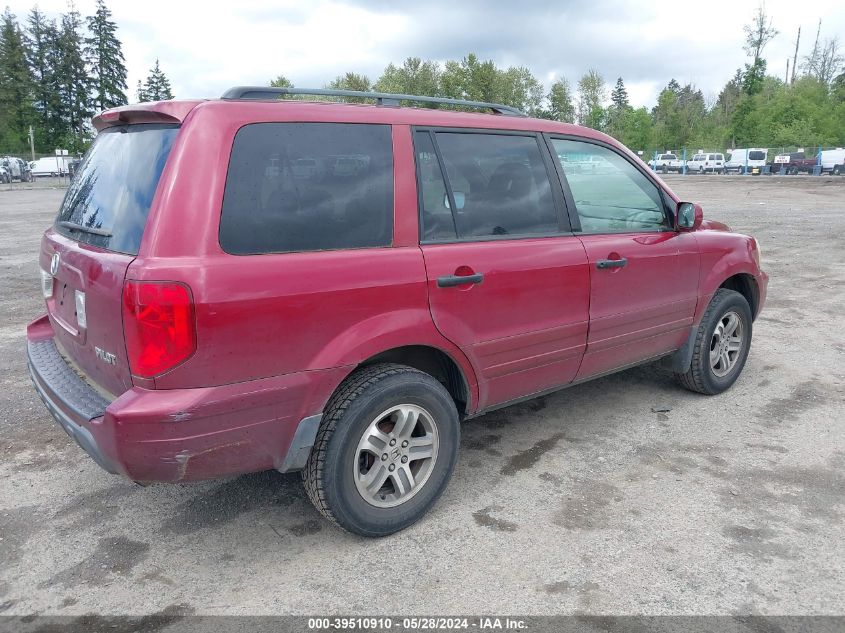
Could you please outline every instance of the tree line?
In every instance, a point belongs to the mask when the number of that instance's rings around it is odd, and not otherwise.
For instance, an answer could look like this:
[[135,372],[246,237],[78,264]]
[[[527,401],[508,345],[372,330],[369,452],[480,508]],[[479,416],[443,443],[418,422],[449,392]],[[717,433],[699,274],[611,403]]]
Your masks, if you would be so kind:
[[[747,62],[730,77],[715,99],[708,99],[692,82],[682,86],[674,78],[661,90],[653,107],[632,108],[622,76],[610,87],[601,73],[591,68],[573,84],[564,76],[545,87],[526,66],[500,67],[471,53],[459,60],[440,62],[410,56],[401,64],[388,63],[377,80],[356,72],[346,72],[325,85],[329,88],[437,96],[507,104],[518,108],[533,116],[580,124],[609,133],[634,150],[763,146],[825,146],[845,144],[845,61],[837,38],[823,38],[820,22],[812,48],[799,58],[800,29],[793,60],[787,60],[787,71],[783,78],[768,73],[763,53],[767,45],[778,33],[761,5],[744,29]],[[97,0],[95,15],[82,18],[71,3],[59,20],[49,20],[35,7],[21,24],[7,8],[0,21],[0,148],[21,153],[29,147],[29,127],[34,128],[36,150],[44,152],[57,147],[84,150],[92,136],[89,119],[97,111],[127,103],[126,67],[116,25],[104,0]],[[137,82],[136,101],[173,99],[169,81],[156,60],[145,82]],[[282,74],[270,82],[274,87],[294,85]]]
[[[28,153],[30,146],[29,131],[31,126],[36,152],[49,152],[56,148],[83,151],[90,142],[93,133],[89,119],[99,111],[127,103],[127,74],[121,42],[117,36],[117,26],[104,0],[98,0],[94,15],[83,17],[70,1],[67,11],[58,20],[50,19],[35,6],[21,22],[7,7],[0,19],[0,149],[20,154]],[[138,84],[136,97],[139,102],[173,98],[169,82],[156,61],[147,80]]]
[[[532,116],[579,124],[606,132],[634,150],[655,150],[689,148],[722,148],[756,146],[828,146],[845,144],[845,60],[837,38],[821,39],[821,22],[812,49],[799,60],[797,44],[791,72],[782,79],[768,73],[763,53],[766,46],[778,33],[761,5],[744,29],[748,62],[736,71],[711,103],[692,82],[682,86],[673,78],[660,92],[654,107],[632,108],[622,76],[617,78],[611,89],[599,71],[590,68],[574,85],[563,76],[546,88],[526,67],[499,68],[492,60],[483,61],[471,53],[460,60],[448,60],[445,64],[410,56],[400,65],[390,63],[375,81],[363,74],[348,71],[328,83],[326,88],[436,96],[499,103],[516,107]],[[271,87],[294,87],[289,78],[281,74],[270,82]]]

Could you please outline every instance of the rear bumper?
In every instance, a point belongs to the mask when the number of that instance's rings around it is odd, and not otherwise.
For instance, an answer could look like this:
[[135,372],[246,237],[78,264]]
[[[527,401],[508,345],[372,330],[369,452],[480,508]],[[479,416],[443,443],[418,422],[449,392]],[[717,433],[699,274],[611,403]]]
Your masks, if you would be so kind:
[[51,414],[70,437],[106,471],[121,474],[135,481],[190,481],[271,469],[287,472],[302,469],[316,436],[324,403],[345,374],[345,369],[305,372],[222,386],[196,389],[150,390],[134,387],[112,401],[103,397],[72,370],[59,353],[51,336],[45,336],[40,319],[29,326],[27,346],[29,371],[35,388]]

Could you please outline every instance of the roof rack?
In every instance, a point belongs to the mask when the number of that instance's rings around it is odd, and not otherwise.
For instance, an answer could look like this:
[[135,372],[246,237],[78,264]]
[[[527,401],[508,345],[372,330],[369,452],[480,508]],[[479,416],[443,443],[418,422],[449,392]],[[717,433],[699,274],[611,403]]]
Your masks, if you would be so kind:
[[305,95],[339,97],[353,97],[370,99],[375,100],[377,106],[399,106],[401,101],[410,101],[421,103],[452,105],[489,110],[496,114],[522,117],[527,116],[521,110],[507,105],[439,97],[332,89],[280,88],[256,86],[237,86],[226,91],[221,98],[225,100],[273,100],[282,95]]

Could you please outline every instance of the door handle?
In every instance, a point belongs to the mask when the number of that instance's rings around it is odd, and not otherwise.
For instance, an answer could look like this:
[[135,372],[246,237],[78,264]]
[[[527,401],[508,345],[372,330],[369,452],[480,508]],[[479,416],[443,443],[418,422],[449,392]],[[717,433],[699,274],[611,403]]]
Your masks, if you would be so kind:
[[437,280],[437,286],[442,288],[471,284],[478,284],[482,282],[484,276],[482,272],[469,275],[453,275],[438,277]]
[[621,258],[619,259],[612,259],[614,260],[606,259],[598,260],[595,266],[599,269],[620,268],[626,267],[628,261],[627,258]]

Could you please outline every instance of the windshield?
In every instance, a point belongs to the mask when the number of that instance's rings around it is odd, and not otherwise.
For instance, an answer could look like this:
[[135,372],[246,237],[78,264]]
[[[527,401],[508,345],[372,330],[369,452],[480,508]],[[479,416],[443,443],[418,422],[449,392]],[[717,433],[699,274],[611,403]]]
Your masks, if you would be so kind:
[[173,141],[178,131],[178,126],[155,124],[110,127],[99,134],[70,184],[55,225],[57,231],[73,239],[117,252],[137,254],[153,197]]

